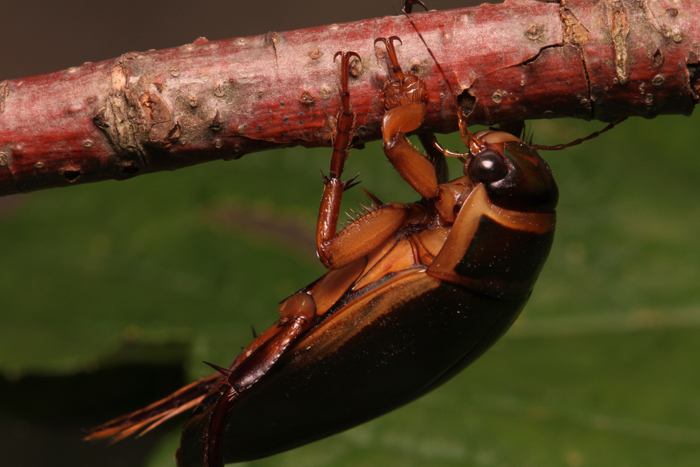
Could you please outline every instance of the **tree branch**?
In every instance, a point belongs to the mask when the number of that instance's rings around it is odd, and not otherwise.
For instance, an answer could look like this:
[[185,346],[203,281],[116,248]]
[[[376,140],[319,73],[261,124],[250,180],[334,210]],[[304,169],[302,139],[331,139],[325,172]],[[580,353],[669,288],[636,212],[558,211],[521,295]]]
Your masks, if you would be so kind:
[[363,59],[355,66],[350,88],[358,144],[381,137],[382,86],[388,74],[383,47],[372,45],[376,37],[400,36],[404,44],[398,48],[401,64],[423,78],[429,91],[425,130],[450,133],[458,128],[452,88],[471,123],[489,124],[527,119],[569,117],[612,121],[624,116],[653,117],[660,114],[691,114],[700,90],[697,73],[700,37],[700,2],[689,0],[563,0],[559,2],[512,0],[503,4],[416,14],[411,16],[447,75],[448,87],[411,23],[403,15],[281,33],[212,42],[202,38],[178,48],[125,54],[118,58],[46,75],[0,82],[0,195],[109,179],[117,179],[219,159],[232,159],[263,149],[293,145],[328,146],[333,136],[332,123],[339,107],[338,66],[332,61],[336,50],[356,51]]

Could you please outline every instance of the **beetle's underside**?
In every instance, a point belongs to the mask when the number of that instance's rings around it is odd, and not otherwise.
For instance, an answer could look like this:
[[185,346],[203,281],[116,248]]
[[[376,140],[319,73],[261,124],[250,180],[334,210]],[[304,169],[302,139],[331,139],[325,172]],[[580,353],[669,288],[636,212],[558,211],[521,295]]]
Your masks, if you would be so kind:
[[[461,284],[451,284],[431,276],[427,271],[434,260],[426,244],[437,238],[447,238],[440,229],[417,232],[400,231],[373,252],[352,286],[336,302],[317,325],[306,332],[255,385],[255,390],[244,391],[228,411],[223,445],[225,462],[241,462],[275,454],[345,430],[400,407],[445,382],[481,355],[509,328],[529,298],[534,279],[516,293],[501,290],[494,294],[476,292]],[[478,282],[484,291],[505,278],[512,284],[535,278],[549,250],[553,237],[554,214],[532,213],[544,225],[527,224],[528,232],[515,228],[514,218],[485,201],[483,208],[497,209],[501,216],[482,214],[475,208],[469,224],[479,226],[468,241],[468,250],[456,268],[465,274],[481,277]],[[201,465],[208,423],[227,385],[225,376],[214,375],[190,386],[191,390],[124,419],[122,426],[112,425],[115,432],[144,426],[200,404],[182,433],[190,442],[181,446],[178,456],[180,466]],[[319,288],[320,280],[304,290]]]
[[[472,292],[463,286],[443,282],[428,275],[424,267],[413,267],[386,278],[369,292],[360,294],[349,293],[340,300],[334,314],[299,340],[257,384],[255,391],[242,394],[229,411],[224,444],[224,458],[226,462],[246,461],[278,453],[345,430],[402,406],[445,382],[479,357],[509,328],[525,304],[529,294],[519,297],[499,298]],[[202,442],[208,419],[215,407],[205,401],[186,425],[183,436]],[[195,444],[181,447],[178,457],[181,466],[198,465],[203,447]],[[546,255],[552,240],[552,231],[542,235],[532,235],[532,241],[540,246],[540,252]]]

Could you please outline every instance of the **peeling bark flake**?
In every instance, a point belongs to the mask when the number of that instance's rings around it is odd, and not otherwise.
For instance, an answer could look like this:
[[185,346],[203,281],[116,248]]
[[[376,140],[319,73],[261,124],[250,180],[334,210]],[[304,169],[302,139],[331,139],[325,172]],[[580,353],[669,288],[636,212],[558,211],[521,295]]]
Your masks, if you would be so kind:
[[167,143],[175,125],[173,125],[171,113],[167,106],[157,94],[152,92],[146,92],[141,95],[140,99],[141,105],[145,108],[145,112],[147,120],[149,138],[151,142],[163,144]]
[[660,49],[657,48],[654,54],[653,59],[653,66],[657,68],[661,67],[664,63],[664,56]]
[[217,132],[221,130],[222,128],[222,121],[219,110],[217,109],[215,114],[209,126],[209,127],[212,131]]
[[629,24],[628,12],[626,7],[622,1],[615,1],[609,5],[608,16],[612,39],[615,52],[615,71],[618,83],[624,85],[627,83],[629,75],[629,55],[628,46]]
[[128,88],[122,91],[114,92],[106,99],[105,105],[93,118],[94,123],[107,137],[112,147],[119,156],[130,159],[135,159],[146,165],[145,151],[141,142],[146,140],[146,127],[140,106],[136,98]]
[[119,59],[112,68],[111,73],[111,83],[113,92],[123,91],[126,87],[128,72],[123,60]]
[[286,37],[282,34],[277,32],[271,31],[265,35],[264,40],[266,46],[272,48],[274,53],[275,61],[275,68],[278,69],[279,67],[277,50],[278,44],[286,42]]
[[9,85],[7,81],[7,80],[0,82],[0,114],[4,113],[5,107],[5,103],[6,99],[9,95]]

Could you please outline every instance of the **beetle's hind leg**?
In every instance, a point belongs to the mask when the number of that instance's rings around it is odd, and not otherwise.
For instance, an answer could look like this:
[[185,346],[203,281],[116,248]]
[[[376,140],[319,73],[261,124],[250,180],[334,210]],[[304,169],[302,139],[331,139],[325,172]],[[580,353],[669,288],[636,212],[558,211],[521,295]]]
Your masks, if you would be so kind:
[[[356,261],[346,267],[331,271],[314,283],[289,297],[280,304],[279,311],[281,316],[278,322],[257,337],[234,361],[227,369],[209,364],[220,373],[218,383],[200,404],[182,433],[195,428],[201,423],[205,424],[202,440],[203,448],[195,452],[204,452],[203,467],[222,467],[225,461],[224,456],[223,436],[226,431],[227,415],[242,393],[253,388],[308,331],[313,333],[313,328],[351,286],[363,271],[366,261]],[[182,465],[190,465],[184,458],[190,454],[180,453],[183,459]]]
[[[253,387],[278,362],[280,358],[298,339],[302,334],[313,326],[317,320],[317,312],[316,303],[312,295],[302,291],[291,296],[281,304],[279,311],[282,315],[278,323],[256,338],[227,369],[209,364],[221,374],[219,383],[209,395],[215,399],[215,404],[209,414],[204,436],[206,444],[203,462],[204,467],[224,467],[223,436],[229,410],[242,393]],[[196,410],[193,418],[198,414]]]

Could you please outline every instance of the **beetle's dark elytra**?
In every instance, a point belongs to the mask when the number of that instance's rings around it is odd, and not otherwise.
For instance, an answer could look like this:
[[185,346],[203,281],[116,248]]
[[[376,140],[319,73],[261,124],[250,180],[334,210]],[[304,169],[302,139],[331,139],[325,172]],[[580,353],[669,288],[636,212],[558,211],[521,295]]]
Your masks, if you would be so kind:
[[[525,304],[525,299],[499,299],[472,293],[461,286],[441,283],[418,271],[387,282],[380,292],[358,298],[344,308],[342,313],[317,332],[311,332],[297,343],[252,392],[242,394],[229,413],[224,444],[224,457],[227,463],[252,460],[285,451],[350,428],[400,407],[442,384],[476,359],[506,331]],[[209,414],[205,412],[190,420],[182,435],[191,442],[183,445],[178,458],[180,465],[196,465],[204,448],[202,438]]]

